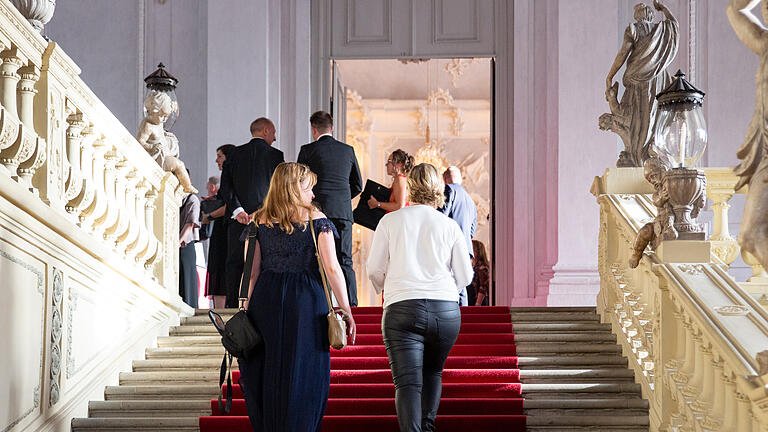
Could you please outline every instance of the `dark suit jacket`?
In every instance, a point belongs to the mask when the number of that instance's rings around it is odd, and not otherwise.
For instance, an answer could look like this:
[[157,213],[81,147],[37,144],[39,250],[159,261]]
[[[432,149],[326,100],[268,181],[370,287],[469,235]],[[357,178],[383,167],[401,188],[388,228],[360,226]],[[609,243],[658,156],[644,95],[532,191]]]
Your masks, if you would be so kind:
[[467,191],[459,184],[447,184],[445,187],[445,206],[439,210],[457,222],[467,241],[468,249],[471,256],[473,250],[471,241],[475,233],[477,222],[477,210],[473,200]]
[[298,162],[307,165],[318,176],[318,183],[313,189],[316,200],[327,217],[339,219],[353,220],[351,200],[362,191],[362,180],[358,164],[353,147],[338,141],[327,135],[321,137],[315,142],[302,146],[298,156]]
[[277,165],[284,161],[283,152],[272,147],[260,138],[254,138],[249,142],[233,149],[228,155],[223,165],[221,180],[220,195],[227,206],[227,213],[229,217],[236,208],[241,207],[248,213],[252,213],[260,208],[266,196],[272,175]]

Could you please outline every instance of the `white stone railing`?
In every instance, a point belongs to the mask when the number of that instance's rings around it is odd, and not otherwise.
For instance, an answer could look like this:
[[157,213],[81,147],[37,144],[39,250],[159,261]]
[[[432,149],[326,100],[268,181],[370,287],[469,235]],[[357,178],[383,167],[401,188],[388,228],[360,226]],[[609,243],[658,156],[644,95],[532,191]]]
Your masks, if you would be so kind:
[[[640,169],[629,175],[617,175],[617,170],[609,170],[605,176],[596,179],[593,190],[601,209],[599,249],[600,292],[597,298],[597,308],[604,322],[610,322],[650,405],[651,431],[699,431],[706,430],[749,432],[765,431],[768,426],[768,376],[760,352],[768,348],[768,313],[752,293],[763,289],[759,267],[751,283],[740,284],[727,274],[727,266],[738,257],[738,246],[727,230],[728,201],[734,194],[735,179],[727,169],[706,169],[709,197],[713,200],[714,232],[710,244],[713,256],[706,262],[663,262],[659,255],[647,250],[638,267],[630,270],[628,263],[635,235],[644,224],[652,220],[656,213],[649,197],[650,185],[644,183]],[[634,178],[636,184],[616,182],[619,177]]]
[[7,0],[0,0],[0,276],[4,306],[0,319],[0,335],[6,348],[0,351],[0,390],[6,397],[0,407],[0,431],[35,430],[67,430],[72,416],[87,417],[87,401],[101,396],[104,386],[115,382],[119,370],[128,370],[130,360],[141,358],[144,348],[179,321],[179,314],[192,314],[192,309],[182,303],[178,294],[178,249],[179,209],[182,193],[174,176],[163,171],[78,76],[80,70],[55,42],[47,42]]
[[176,260],[173,253],[177,248],[179,192],[176,179],[162,170],[146,153],[131,134],[98,99],[79,77],[80,70],[56,43],[46,41],[39,34],[30,32],[21,16],[8,1],[0,3],[1,24],[0,33],[0,171],[18,183],[44,203],[78,226],[87,235],[96,238],[125,258],[126,270],[154,275],[162,285],[175,290]]

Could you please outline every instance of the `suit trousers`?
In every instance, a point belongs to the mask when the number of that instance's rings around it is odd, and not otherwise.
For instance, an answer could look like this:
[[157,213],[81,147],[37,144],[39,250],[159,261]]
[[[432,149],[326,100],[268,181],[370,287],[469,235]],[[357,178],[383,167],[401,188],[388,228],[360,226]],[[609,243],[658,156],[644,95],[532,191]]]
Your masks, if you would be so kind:
[[233,220],[228,224],[227,237],[227,256],[225,266],[226,308],[235,308],[239,307],[239,296],[240,284],[243,272],[244,264],[244,242],[241,237],[247,226]]
[[401,432],[435,431],[434,423],[441,397],[442,383],[442,373],[446,359],[458,336],[461,323],[461,313],[457,302],[440,300],[417,299],[397,302],[385,308],[382,320],[382,332],[395,386],[395,403]]
[[354,273],[352,254],[352,233],[353,221],[344,219],[329,218],[336,228],[340,238],[336,240],[336,251],[338,260],[345,278],[349,302],[352,307],[358,306],[355,271]]

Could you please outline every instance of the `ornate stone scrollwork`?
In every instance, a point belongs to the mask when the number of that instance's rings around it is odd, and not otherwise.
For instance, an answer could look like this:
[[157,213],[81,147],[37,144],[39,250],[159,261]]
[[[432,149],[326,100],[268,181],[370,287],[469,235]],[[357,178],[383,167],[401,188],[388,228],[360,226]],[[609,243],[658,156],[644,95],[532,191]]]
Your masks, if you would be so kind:
[[449,60],[444,69],[451,77],[451,83],[454,88],[458,87],[459,78],[463,75],[465,70],[472,64],[477,62],[477,59],[454,58]]
[[62,301],[64,288],[63,283],[63,274],[60,269],[54,268],[53,273],[52,305],[51,338],[50,373],[50,394],[49,405],[53,406],[59,401],[59,378],[61,370],[61,353],[62,317]]

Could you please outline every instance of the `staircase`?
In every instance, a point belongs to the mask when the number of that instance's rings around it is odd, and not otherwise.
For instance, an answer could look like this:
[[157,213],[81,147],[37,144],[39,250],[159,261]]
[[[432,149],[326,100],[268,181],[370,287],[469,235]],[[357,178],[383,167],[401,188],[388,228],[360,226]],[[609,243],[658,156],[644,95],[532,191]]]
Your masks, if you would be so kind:
[[[449,430],[473,419],[468,411],[477,410],[485,415],[474,415],[472,430],[522,430],[520,414],[525,414],[528,431],[648,431],[648,403],[641,398],[640,390],[607,324],[601,324],[593,308],[464,308],[462,333],[446,365],[446,374],[439,430]],[[147,348],[145,360],[133,361],[133,372],[121,373],[118,386],[106,387],[104,401],[89,402],[89,418],[72,420],[72,431],[199,431],[200,417],[205,417],[204,430],[248,430],[247,417],[209,417],[216,408],[212,401],[218,394],[218,372],[223,352],[219,338],[203,310],[194,316],[182,319],[181,326],[171,329],[169,336],[158,338],[158,348]],[[382,380],[380,369],[388,368],[376,327],[376,308],[360,308],[355,313],[359,327],[358,345],[344,355],[337,353],[332,356],[332,370],[362,368],[351,387],[359,389],[371,380]],[[470,370],[488,370],[495,381],[491,394],[463,395],[474,399],[451,398],[451,380],[466,381],[462,376]],[[323,431],[345,431],[342,421],[349,418],[342,395],[338,400],[329,402]],[[382,395],[377,399],[356,399],[353,404],[356,410],[367,409],[374,415],[390,409],[388,395]],[[396,430],[393,415],[367,416],[382,430]],[[244,405],[235,401],[232,414],[244,415]],[[498,333],[505,327],[511,318],[515,334]],[[373,429],[359,422],[355,428]],[[217,419],[227,420],[217,428]],[[355,419],[363,423],[364,415]]]

